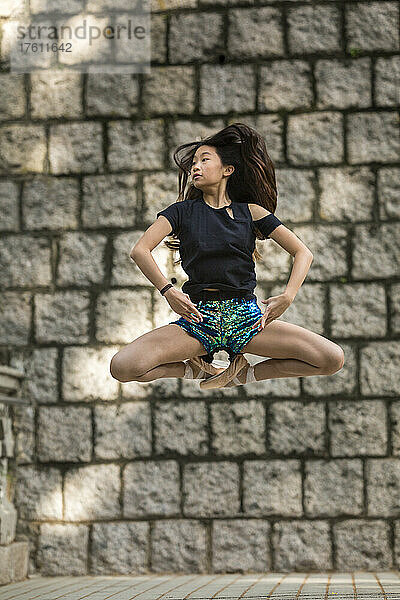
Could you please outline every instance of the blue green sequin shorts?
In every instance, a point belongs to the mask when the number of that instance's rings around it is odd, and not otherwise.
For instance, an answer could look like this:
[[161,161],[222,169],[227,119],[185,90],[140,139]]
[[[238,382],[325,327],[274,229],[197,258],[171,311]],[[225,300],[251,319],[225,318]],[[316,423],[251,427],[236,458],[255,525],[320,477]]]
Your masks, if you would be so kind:
[[211,363],[215,352],[224,350],[229,354],[229,358],[231,362],[253,336],[257,334],[259,330],[252,327],[260,318],[263,314],[255,298],[250,299],[235,297],[235,298],[215,300],[199,300],[196,304],[197,309],[203,316],[203,321],[197,322],[190,322],[182,317],[168,324],[177,324],[202,343],[208,354],[201,356],[205,361]]

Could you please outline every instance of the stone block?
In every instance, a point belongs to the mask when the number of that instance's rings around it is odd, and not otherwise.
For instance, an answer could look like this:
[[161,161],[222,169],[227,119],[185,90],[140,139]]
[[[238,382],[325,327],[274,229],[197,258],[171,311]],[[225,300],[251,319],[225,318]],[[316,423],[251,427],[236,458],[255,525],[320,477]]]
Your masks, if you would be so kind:
[[211,444],[212,452],[218,455],[228,455],[239,456],[243,454],[265,454],[265,410],[262,402],[258,400],[246,400],[248,401],[230,402],[220,402],[212,404],[210,408],[211,416]]
[[[299,460],[291,459],[284,460],[274,459],[267,460],[245,460],[243,468],[243,510],[248,515],[264,516],[269,515],[281,515],[286,517],[303,516],[302,499],[302,478]],[[282,498],[286,499],[282,503]]]
[[294,453],[297,455],[304,454],[322,455],[326,453],[326,445],[325,438],[326,422],[324,406],[319,402],[310,402],[305,405],[301,402],[287,400],[283,402],[274,402],[268,405],[268,433],[269,449],[276,454],[287,455]]
[[5,546],[0,546],[0,585],[3,585],[24,580],[28,574],[28,542],[22,541],[17,541]]
[[174,460],[147,462],[136,462],[127,464],[123,473],[123,516],[137,518],[151,515],[160,516],[175,516],[180,510],[179,470],[178,465]]
[[329,404],[328,428],[330,432],[330,455],[334,457],[343,456],[351,456],[386,455],[388,440],[386,424],[387,418],[387,411],[383,401],[359,401],[331,400]]

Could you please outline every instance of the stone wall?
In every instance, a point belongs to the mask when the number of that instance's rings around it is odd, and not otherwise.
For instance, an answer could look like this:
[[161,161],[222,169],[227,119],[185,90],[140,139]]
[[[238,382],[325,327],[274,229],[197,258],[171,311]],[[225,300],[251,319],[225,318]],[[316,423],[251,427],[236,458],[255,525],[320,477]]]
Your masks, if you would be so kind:
[[[391,569],[400,567],[400,377],[399,182],[400,166],[399,113],[399,1],[330,2],[167,0],[152,5],[152,69],[150,75],[14,74],[7,72],[7,52],[3,46],[0,86],[0,285],[0,358],[26,373],[24,395],[32,399],[32,406],[18,408],[14,425],[19,466],[15,499],[19,539],[30,540],[30,573],[85,574],[251,570]],[[118,349],[144,333],[177,317],[168,304],[128,258],[131,247],[155,218],[156,212],[176,200],[177,176],[171,153],[178,144],[215,131],[232,121],[244,121],[262,131],[276,168],[279,192],[277,216],[304,241],[314,254],[313,265],[295,300],[282,318],[335,340],[345,349],[345,367],[333,376],[277,379],[206,394],[190,381],[168,378],[145,384],[120,384],[109,375],[109,361]],[[281,292],[290,272],[291,258],[275,242],[258,243],[264,260],[257,264],[257,299]],[[152,253],[164,274],[184,283],[184,271],[173,266],[170,252],[162,244]],[[7,23],[9,0],[2,2],[2,24]]]

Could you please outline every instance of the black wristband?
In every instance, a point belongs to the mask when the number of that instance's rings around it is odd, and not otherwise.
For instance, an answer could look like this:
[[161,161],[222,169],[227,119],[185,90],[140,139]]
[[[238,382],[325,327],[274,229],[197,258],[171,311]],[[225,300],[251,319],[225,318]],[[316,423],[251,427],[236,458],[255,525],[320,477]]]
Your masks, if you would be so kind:
[[169,288],[173,287],[173,284],[170,283],[165,286],[165,287],[160,290],[161,295],[165,295],[164,294]]

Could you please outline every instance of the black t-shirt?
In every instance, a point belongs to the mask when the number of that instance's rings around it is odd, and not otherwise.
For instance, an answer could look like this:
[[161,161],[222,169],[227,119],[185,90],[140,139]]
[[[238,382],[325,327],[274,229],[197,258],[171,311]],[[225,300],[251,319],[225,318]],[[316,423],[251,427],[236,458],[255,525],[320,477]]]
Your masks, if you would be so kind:
[[[255,265],[252,257],[255,247],[255,224],[266,238],[281,222],[273,213],[253,222],[248,203],[233,202],[228,206],[217,209],[213,208],[200,197],[198,198],[175,202],[157,213],[157,217],[161,215],[165,216],[171,224],[172,232],[176,234],[180,241],[179,251],[183,269],[190,278],[182,285],[182,291],[188,295],[195,294],[206,288],[214,288],[232,291],[241,290],[253,292],[256,285]],[[229,215],[226,208],[232,208],[234,219]]]

